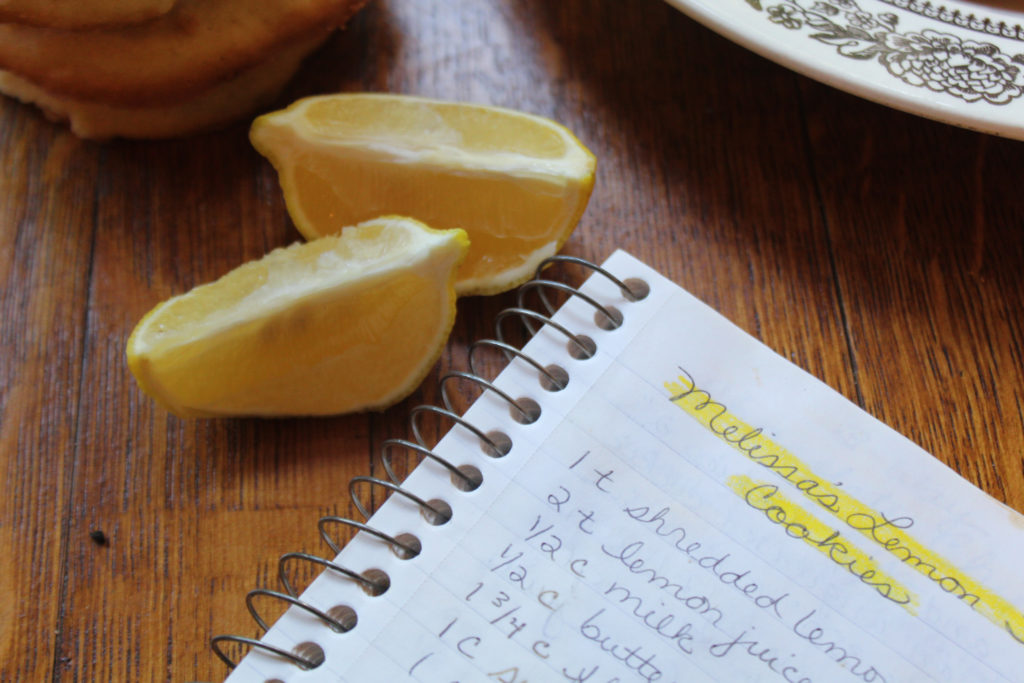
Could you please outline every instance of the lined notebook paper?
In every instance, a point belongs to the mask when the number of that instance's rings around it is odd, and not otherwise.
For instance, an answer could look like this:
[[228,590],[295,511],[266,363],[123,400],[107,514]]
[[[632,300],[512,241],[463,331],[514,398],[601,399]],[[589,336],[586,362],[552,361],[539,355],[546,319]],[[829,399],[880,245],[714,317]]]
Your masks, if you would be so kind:
[[673,283],[622,251],[602,265],[619,278],[641,278],[651,286],[648,297],[632,303],[607,278],[593,274],[580,290],[624,314],[621,328],[600,330],[590,303],[573,296],[553,319],[597,342],[597,354],[583,361],[569,356],[564,335],[546,325],[523,350],[538,362],[565,367],[571,379],[564,391],[544,391],[532,366],[515,359],[494,382],[510,396],[532,396],[543,409],[539,421],[523,426],[510,418],[508,403],[486,391],[464,415],[472,425],[509,434],[514,447],[502,458],[488,457],[471,431],[455,426],[433,450],[454,465],[473,464],[484,476],[475,492],[458,491],[444,468],[427,459],[401,485],[424,500],[445,500],[454,512],[447,524],[431,526],[410,499],[393,494],[368,523],[390,534],[412,533],[423,547],[414,559],[400,560],[387,543],[361,532],[338,554],[337,563],[359,572],[375,567],[389,574],[390,589],[373,598],[351,580],[327,570],[301,596],[320,610],[349,605],[359,617],[353,630],[336,634],[305,610],[292,608],[265,634],[265,642],[290,651],[297,643],[316,642],[324,651],[324,664],[308,671],[256,649],[229,676],[229,681],[471,682],[796,681],[1024,681],[1024,518],[961,479],[939,461],[746,334]]

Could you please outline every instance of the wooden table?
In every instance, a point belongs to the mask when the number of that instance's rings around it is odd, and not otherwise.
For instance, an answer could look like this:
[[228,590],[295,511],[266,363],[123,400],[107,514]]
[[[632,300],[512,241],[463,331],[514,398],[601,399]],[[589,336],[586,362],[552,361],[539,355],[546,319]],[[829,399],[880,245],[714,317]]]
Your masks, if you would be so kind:
[[[280,102],[313,92],[375,90],[496,103],[553,117],[574,130],[600,160],[593,200],[564,251],[600,261],[619,245],[632,251],[782,354],[918,443],[999,500],[1024,511],[1024,144],[969,132],[884,108],[808,80],[732,44],[657,0],[373,0],[348,29],[312,60]],[[438,399],[437,374],[465,367],[468,342],[491,333],[491,321],[513,295],[462,300],[449,349],[420,391],[387,412],[325,419],[261,420],[182,420],[169,415],[138,392],[124,361],[125,341],[136,321],[156,303],[299,238],[286,215],[275,174],[247,142],[245,124],[193,139],[165,142],[84,143],[23,105],[0,101],[0,468],[5,482],[0,507],[0,681],[221,681],[227,670],[208,649],[209,637],[223,632],[257,635],[242,600],[249,588],[275,585],[277,557],[287,551],[325,552],[314,523],[324,513],[355,515],[345,492],[348,478],[380,469],[371,462],[382,438],[408,435],[408,408]]]

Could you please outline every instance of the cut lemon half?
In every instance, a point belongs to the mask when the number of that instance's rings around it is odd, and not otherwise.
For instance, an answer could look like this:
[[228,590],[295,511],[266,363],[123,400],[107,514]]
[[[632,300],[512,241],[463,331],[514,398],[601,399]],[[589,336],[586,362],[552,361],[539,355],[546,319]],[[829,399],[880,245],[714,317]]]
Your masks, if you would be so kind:
[[454,274],[469,246],[463,230],[434,230],[411,218],[385,217],[344,229],[337,235],[280,249],[238,268],[218,280],[161,303],[142,319],[127,341],[127,362],[140,387],[171,411],[182,416],[274,415],[324,415],[387,407],[411,393],[436,361],[450,332],[455,316]]
[[414,217],[436,228],[463,228],[471,241],[470,252],[458,275],[456,290],[461,295],[494,293],[510,289],[527,279],[543,259],[557,252],[577,224],[589,199],[594,184],[595,158],[570,131],[551,120],[503,108],[384,94],[343,94],[311,97],[256,119],[249,134],[254,147],[276,167],[290,217],[303,235],[310,239],[335,232],[343,226],[391,213]]

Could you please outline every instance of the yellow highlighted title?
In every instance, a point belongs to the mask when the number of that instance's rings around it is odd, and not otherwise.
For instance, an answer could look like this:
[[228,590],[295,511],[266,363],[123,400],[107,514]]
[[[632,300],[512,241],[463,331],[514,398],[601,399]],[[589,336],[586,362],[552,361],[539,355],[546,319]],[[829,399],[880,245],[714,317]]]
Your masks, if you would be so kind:
[[[923,546],[906,532],[915,523],[911,517],[889,517],[871,508],[815,473],[789,451],[769,438],[762,428],[749,425],[698,385],[686,370],[680,368],[678,379],[664,383],[673,403],[747,459],[777,476],[784,484],[827,511],[847,527],[861,534],[895,557],[902,563],[926,577],[940,590],[967,605],[1006,631],[1018,642],[1024,645],[1024,615],[1014,606],[959,570],[943,557]],[[773,511],[773,515],[797,514],[798,507],[782,498],[777,488],[765,488],[748,479],[734,477],[729,483],[737,492],[767,509],[775,505],[785,512]],[[908,605],[914,602],[911,595],[864,561],[870,558],[857,558],[852,567],[869,571],[867,584],[875,580],[891,587],[891,595],[884,595],[885,588],[875,587],[885,598],[899,602],[904,595]],[[820,536],[828,527],[822,523],[819,528],[810,526],[811,515],[806,518],[789,518],[807,528],[808,538],[827,539],[829,535]],[[820,548],[827,553],[827,543]]]
[[844,538],[841,534],[785,497],[774,484],[753,481],[747,477],[740,475],[729,478],[728,483],[730,488],[744,499],[748,506],[761,512],[771,522],[781,527],[787,536],[803,541],[823,554],[863,583],[871,587],[886,599],[906,607],[913,613],[912,605],[917,602],[912,593],[878,568],[877,563],[868,555]]

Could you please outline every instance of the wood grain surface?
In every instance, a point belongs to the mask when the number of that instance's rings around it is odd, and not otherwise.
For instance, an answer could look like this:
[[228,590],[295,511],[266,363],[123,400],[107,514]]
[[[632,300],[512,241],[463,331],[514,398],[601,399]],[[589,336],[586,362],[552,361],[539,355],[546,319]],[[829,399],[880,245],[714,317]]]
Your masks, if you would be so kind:
[[[1024,511],[1024,144],[954,128],[875,105],[801,77],[734,45],[657,0],[373,0],[347,30],[311,59],[278,104],[315,92],[373,90],[494,103],[548,116],[570,127],[600,160],[591,204],[564,252],[598,260],[624,246],[745,329],[929,451],[1000,501]],[[346,493],[349,477],[379,471],[372,458],[384,438],[410,435],[405,416],[412,405],[437,401],[436,379],[446,371],[466,368],[466,347],[475,338],[492,335],[493,316],[513,301],[512,294],[461,300],[450,345],[427,383],[407,401],[383,413],[295,420],[182,420],[169,415],[138,392],[124,361],[125,340],[136,322],[154,304],[299,238],[286,214],[273,170],[248,144],[246,122],[205,136],[170,142],[85,142],[18,102],[0,101],[0,387],[0,681],[217,681],[228,673],[207,644],[218,633],[258,634],[243,602],[249,588],[275,585],[277,556],[295,550],[324,553],[315,522],[323,514],[355,515]]]

